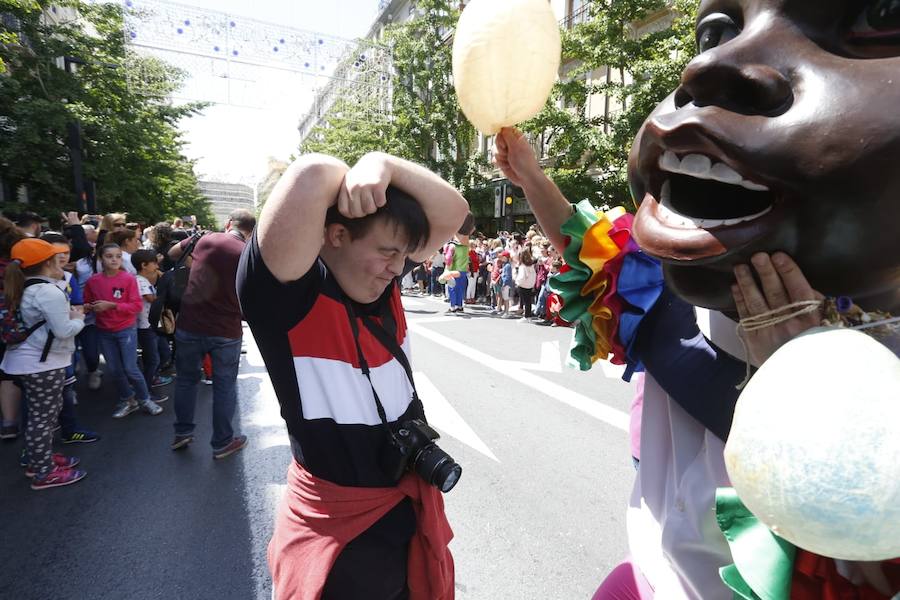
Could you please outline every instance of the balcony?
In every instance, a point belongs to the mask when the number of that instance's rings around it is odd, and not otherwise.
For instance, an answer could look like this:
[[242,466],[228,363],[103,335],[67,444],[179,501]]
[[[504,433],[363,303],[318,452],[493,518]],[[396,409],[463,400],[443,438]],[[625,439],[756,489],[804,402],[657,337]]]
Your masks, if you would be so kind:
[[590,13],[591,3],[589,2],[584,4],[563,19],[559,21],[559,24],[562,29],[569,30],[579,24],[587,22],[590,18]]

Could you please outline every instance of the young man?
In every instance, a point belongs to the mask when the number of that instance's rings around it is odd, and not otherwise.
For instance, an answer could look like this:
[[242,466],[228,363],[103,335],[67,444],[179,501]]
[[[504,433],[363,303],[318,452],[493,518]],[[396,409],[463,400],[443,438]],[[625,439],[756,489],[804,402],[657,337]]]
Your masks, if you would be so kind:
[[[176,385],[174,401],[176,420],[174,425],[175,435],[171,448],[176,451],[185,448],[194,440],[194,413],[203,358],[207,353],[211,356],[213,368],[213,432],[211,443],[214,459],[223,459],[240,450],[247,444],[247,436],[234,434],[232,422],[237,400],[237,378],[240,360],[242,329],[240,309],[234,283],[242,250],[256,223],[255,217],[247,209],[235,209],[229,216],[225,232],[205,235],[194,246],[188,284],[181,302],[176,329]],[[171,247],[167,255],[176,261],[193,241],[189,238]]]
[[[323,155],[303,155],[282,177],[263,210],[258,227],[242,257],[237,281],[241,306],[266,363],[289,432],[294,459],[268,554],[276,598],[396,599],[412,597],[445,598],[453,591],[453,566],[446,545],[451,537],[439,491],[411,472],[399,479],[385,470],[382,459],[392,457],[387,428],[425,415],[403,365],[410,348],[400,297],[399,277],[426,259],[458,230],[468,211],[467,203],[453,187],[421,166],[381,153],[370,153],[351,168],[339,160]],[[394,337],[393,351],[381,342]],[[367,364],[368,378],[360,367]]]

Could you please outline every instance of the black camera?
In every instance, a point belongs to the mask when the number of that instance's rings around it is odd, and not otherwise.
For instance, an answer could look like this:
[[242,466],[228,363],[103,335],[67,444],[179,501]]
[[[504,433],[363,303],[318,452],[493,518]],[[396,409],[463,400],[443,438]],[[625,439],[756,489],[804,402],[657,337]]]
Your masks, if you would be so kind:
[[437,487],[444,493],[449,492],[457,483],[461,475],[461,467],[445,452],[433,442],[441,436],[421,419],[411,419],[400,424],[380,460],[381,469],[394,481],[398,481],[406,470],[413,471],[428,483]]

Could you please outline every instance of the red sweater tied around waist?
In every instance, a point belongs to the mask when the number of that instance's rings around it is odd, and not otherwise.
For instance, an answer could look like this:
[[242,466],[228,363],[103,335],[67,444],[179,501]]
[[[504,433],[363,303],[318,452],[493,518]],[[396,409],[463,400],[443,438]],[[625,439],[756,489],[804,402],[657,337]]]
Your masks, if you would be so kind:
[[268,548],[268,559],[276,600],[318,600],[333,564],[346,544],[364,532],[407,496],[411,499],[416,516],[416,531],[409,545],[408,580],[411,600],[454,600],[454,565],[448,546],[453,534],[445,515],[442,494],[413,473],[407,473],[395,487],[379,488],[345,487],[315,477],[294,460],[288,469],[286,492],[277,513],[275,530]]

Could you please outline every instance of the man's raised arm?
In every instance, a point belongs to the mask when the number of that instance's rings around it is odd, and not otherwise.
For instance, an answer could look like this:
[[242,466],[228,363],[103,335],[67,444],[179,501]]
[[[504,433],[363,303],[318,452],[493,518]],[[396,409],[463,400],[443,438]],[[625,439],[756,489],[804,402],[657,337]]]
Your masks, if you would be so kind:
[[263,259],[270,272],[282,283],[299,279],[310,269],[319,254],[322,245],[326,212],[337,200],[345,176],[350,167],[338,159],[323,154],[309,154],[299,158],[288,168],[273,190],[261,214],[257,228],[257,238]]
[[[408,258],[416,262],[423,262],[445,243],[455,235],[468,214],[468,203],[454,187],[440,177],[424,167],[406,160],[380,152],[375,152],[364,155],[347,176],[347,199],[350,212],[362,204],[367,214],[384,204],[387,184],[392,185],[413,197],[421,206],[429,222],[430,236],[426,243]],[[344,211],[343,196],[339,204],[342,213],[349,217]],[[370,193],[375,205],[368,202]]]

